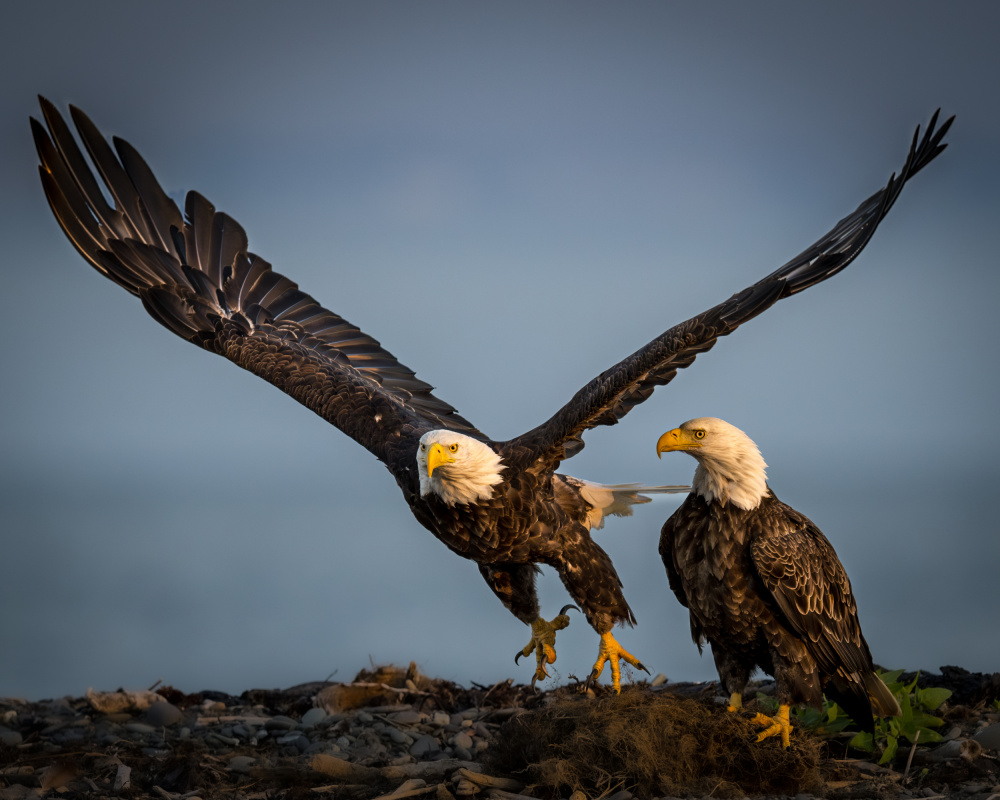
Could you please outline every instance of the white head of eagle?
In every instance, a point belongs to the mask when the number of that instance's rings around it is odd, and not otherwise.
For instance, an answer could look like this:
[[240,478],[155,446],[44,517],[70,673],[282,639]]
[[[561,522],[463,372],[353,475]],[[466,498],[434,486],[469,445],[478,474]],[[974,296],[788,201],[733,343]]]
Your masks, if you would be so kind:
[[439,429],[427,432],[421,437],[417,453],[418,471],[421,497],[433,492],[447,505],[468,504],[492,498],[494,486],[502,481],[500,473],[504,468],[501,457],[489,446],[478,440],[457,432]]
[[766,464],[757,446],[743,431],[718,418],[696,418],[688,421],[661,436],[657,443],[657,455],[671,451],[687,452],[699,462],[692,484],[693,491],[708,502],[716,501],[724,505],[729,502],[744,510],[755,510],[767,493]]

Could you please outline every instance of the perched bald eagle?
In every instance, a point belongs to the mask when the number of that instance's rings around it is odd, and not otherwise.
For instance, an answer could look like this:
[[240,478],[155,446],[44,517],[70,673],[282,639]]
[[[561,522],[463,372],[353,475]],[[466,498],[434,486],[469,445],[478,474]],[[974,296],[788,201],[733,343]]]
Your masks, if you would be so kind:
[[665,433],[657,442],[657,455],[674,450],[691,454],[698,462],[690,495],[662,527],[659,549],[671,587],[680,602],[689,609],[692,636],[699,649],[709,641],[722,685],[730,694],[730,711],[740,709],[743,689],[757,666],[775,678],[780,708],[775,718],[758,713],[754,720],[766,727],[757,740],[780,733],[784,747],[789,747],[789,707],[796,702],[821,708],[824,691],[844,708],[859,725],[873,732],[873,712],[883,716],[899,716],[901,707],[875,672],[869,647],[862,633],[850,581],[831,544],[809,519],[780,501],[766,483],[765,463],[755,443],[742,431],[721,419],[699,417]]
[[184,216],[162,190],[146,163],[129,143],[115,137],[113,149],[82,111],[70,109],[76,129],[114,205],[109,204],[66,122],[50,102],[40,99],[46,126],[31,119],[48,203],[70,241],[94,268],[139,298],[150,315],[178,336],[228,359],[272,383],[367,448],[392,473],[415,517],[452,551],[477,563],[489,587],[516,617],[531,626],[532,636],[522,655],[536,654],[536,679],[554,659],[555,631],[568,622],[564,614],[549,622],[540,616],[535,587],[537,564],[551,565],[602,640],[592,676],[596,678],[609,658],[617,689],[620,657],[639,667],[610,634],[614,624],[635,623],[610,557],[592,540],[590,531],[608,513],[618,513],[640,499],[631,487],[603,487],[556,473],[559,463],[583,448],[581,435],[592,426],[613,424],[722,337],[775,303],[839,272],[859,254],[898,196],[904,184],[940,153],[950,120],[936,129],[937,113],[921,140],[918,129],[902,171],[809,249],[748,289],[668,331],[589,382],[546,422],[514,439],[496,442],[468,422],[372,338],[321,305],[248,249],[244,229],[195,191],[187,194]]

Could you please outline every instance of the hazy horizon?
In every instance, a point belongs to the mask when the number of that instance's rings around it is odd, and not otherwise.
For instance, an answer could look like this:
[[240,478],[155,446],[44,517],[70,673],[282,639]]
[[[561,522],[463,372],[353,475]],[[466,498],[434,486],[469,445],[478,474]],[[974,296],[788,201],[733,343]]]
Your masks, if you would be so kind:
[[[150,319],[138,301],[87,266],[57,227],[41,189],[27,117],[40,115],[36,95],[82,108],[103,132],[133,143],[176,202],[195,189],[246,227],[252,249],[307,292],[375,338],[490,437],[508,439],[544,421],[586,382],[663,331],[763,277],[814,242],[901,168],[913,134],[938,109],[957,116],[947,151],[911,182],[864,252],[844,273],[770,309],[722,341],[618,424],[586,433],[586,448],[561,470],[599,482],[688,483],[695,463],[681,453],[655,459],[656,437],[690,417],[718,416],[741,427],[760,445],[776,495],[813,519],[832,541],[852,580],[864,631],[876,661],[888,668],[1000,670],[995,588],[1000,558],[993,494],[999,480],[997,309],[1000,279],[993,233],[1000,213],[1000,108],[996,100],[998,6],[982,3],[889,2],[876,4],[568,3],[144,3],[110,0],[101,7],[14,2],[2,38],[0,200],[6,245],[0,480],[0,695],[33,699],[165,682],[185,691],[282,687],[333,675],[345,681],[370,663],[416,663],[428,674],[460,682],[530,681],[532,666],[512,663],[529,632],[498,603],[471,563],[452,554],[412,518],[389,472],[353,441],[261,380],[174,337]],[[713,680],[712,656],[699,656],[656,552],[660,527],[681,499],[661,497],[594,535],[613,558],[639,625],[615,635],[649,667],[673,680]],[[555,681],[586,675],[596,657],[598,638],[580,616],[558,637]],[[543,616],[570,601],[553,570],[539,585]]]

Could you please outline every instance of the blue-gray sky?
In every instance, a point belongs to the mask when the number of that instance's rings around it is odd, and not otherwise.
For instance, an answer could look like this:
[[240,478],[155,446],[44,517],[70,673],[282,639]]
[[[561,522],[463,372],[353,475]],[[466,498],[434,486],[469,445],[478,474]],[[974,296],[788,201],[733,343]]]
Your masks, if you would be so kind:
[[[1000,669],[996,584],[1000,560],[994,499],[998,482],[997,228],[1000,178],[1000,8],[993,3],[836,3],[135,3],[110,0],[97,4],[8,2],[0,35],[0,221],[4,241],[0,424],[0,695],[48,696],[167,682],[187,691],[285,686],[334,674],[345,680],[370,662],[417,662],[426,672],[465,683],[530,678],[530,666],[512,664],[528,633],[488,592],[473,564],[453,555],[412,519],[391,477],[370,454],[268,384],[177,339],[149,319],[137,301],[89,268],[60,233],[41,192],[28,125],[38,94],[83,108],[104,131],[132,141],[176,200],[195,188],[245,225],[252,248],[323,303],[374,336],[486,433],[506,439],[543,421],[585,382],[659,333],[760,278],[812,243],[901,167],[913,130],[939,108],[958,117],[947,152],[911,183],[862,256],[843,274],[777,306],[736,332],[615,427],[595,431],[564,471],[598,481],[688,482],[695,462],[679,453],[656,461],[658,434],[694,416],[717,415],[744,429],[761,445],[776,494],[814,519],[833,542],[851,575],[873,656],[886,667]],[[656,549],[660,526],[677,501],[658,500],[596,534],[614,559],[640,626],[618,637],[652,669],[676,680],[714,678],[714,667],[690,642],[686,614],[669,591]],[[559,636],[556,679],[587,674],[598,639],[579,618]],[[546,614],[568,601],[554,572],[540,583]]]

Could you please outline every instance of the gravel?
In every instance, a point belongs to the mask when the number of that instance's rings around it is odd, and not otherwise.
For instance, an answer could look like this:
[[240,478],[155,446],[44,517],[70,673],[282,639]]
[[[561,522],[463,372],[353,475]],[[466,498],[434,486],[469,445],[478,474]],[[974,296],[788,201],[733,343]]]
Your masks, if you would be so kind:
[[[508,776],[489,775],[484,763],[505,719],[581,688],[569,687],[538,693],[510,682],[469,688],[420,676],[413,665],[407,670],[389,667],[362,673],[350,684],[312,683],[281,691],[250,690],[237,697],[214,692],[187,694],[167,686],[155,692],[90,692],[84,698],[61,698],[36,702],[0,698],[0,800],[54,796],[100,798],[271,800],[314,797],[454,800],[455,796],[510,800],[525,796],[546,797]],[[953,704],[943,710],[947,742],[917,750],[906,779],[902,774],[908,750],[903,746],[893,770],[879,766],[832,742],[824,767],[829,800],[869,797],[894,800],[959,796],[973,800],[1000,800],[1000,709],[989,697],[971,694],[967,705]],[[671,684],[663,678],[644,691],[672,691],[686,696],[711,697],[719,688],[713,684]],[[605,795],[612,800],[631,800],[627,787],[617,787]],[[583,793],[566,790],[560,799],[587,800]]]

